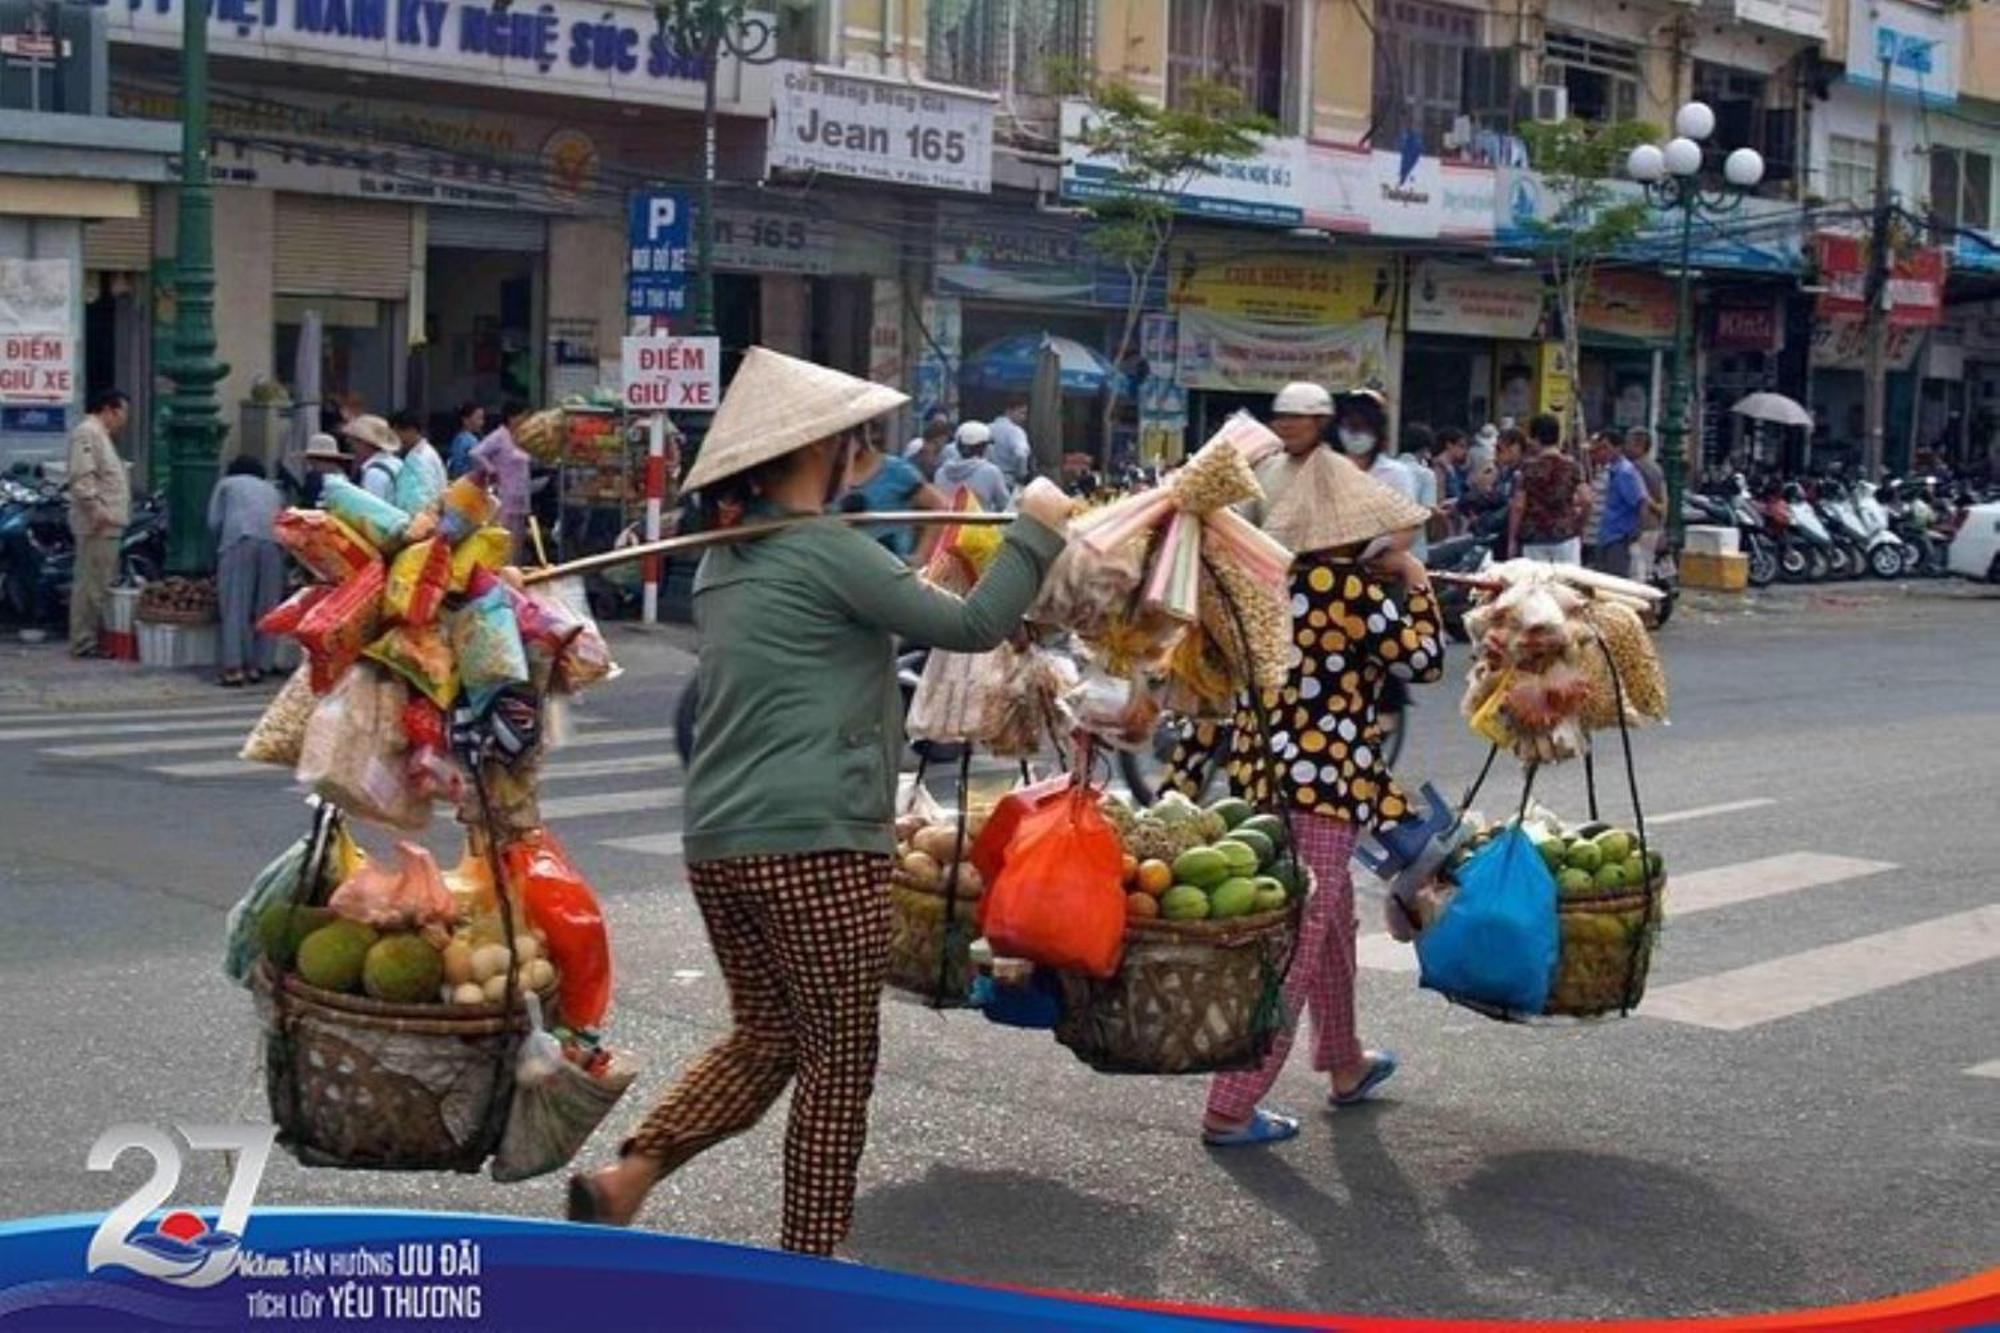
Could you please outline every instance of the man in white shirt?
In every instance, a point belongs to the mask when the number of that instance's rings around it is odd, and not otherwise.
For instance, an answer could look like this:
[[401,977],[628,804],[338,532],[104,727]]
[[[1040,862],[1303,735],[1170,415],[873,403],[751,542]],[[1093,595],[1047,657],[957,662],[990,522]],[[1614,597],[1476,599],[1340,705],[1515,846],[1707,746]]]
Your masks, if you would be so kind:
[[1029,414],[1029,402],[1026,396],[1017,396],[1009,399],[1003,413],[990,423],[990,460],[1007,478],[1010,485],[1018,487],[1024,484],[1033,473],[1033,456],[1031,443],[1024,426]]
[[357,417],[345,426],[343,434],[352,445],[359,464],[358,484],[376,497],[393,503],[396,478],[402,465],[400,456],[401,440],[385,419],[378,415],[366,414]]
[[446,466],[442,457],[424,435],[421,422],[416,413],[405,409],[394,414],[390,419],[390,424],[402,446],[402,461],[404,466],[416,468],[429,479],[428,489],[441,493],[448,482]]
[[1010,489],[1003,473],[987,456],[991,441],[991,430],[981,422],[966,422],[959,427],[956,438],[957,455],[939,466],[935,481],[939,489],[950,495],[961,489],[969,490],[985,512],[1005,512],[1010,506]]

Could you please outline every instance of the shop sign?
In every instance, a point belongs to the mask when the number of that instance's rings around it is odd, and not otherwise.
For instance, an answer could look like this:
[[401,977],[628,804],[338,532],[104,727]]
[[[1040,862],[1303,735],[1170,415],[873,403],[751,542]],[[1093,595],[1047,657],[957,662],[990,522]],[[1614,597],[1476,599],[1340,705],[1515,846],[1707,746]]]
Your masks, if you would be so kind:
[[679,192],[643,192],[633,195],[629,211],[628,314],[674,318],[689,312],[691,208],[687,194]]
[[73,323],[71,269],[69,259],[0,259],[0,406],[66,405],[76,397],[76,341]]
[[[1835,317],[1814,320],[1810,363],[1814,369],[1865,371],[1867,364],[1868,330],[1864,319]],[[1892,371],[1906,371],[1913,365],[1927,330],[1913,326],[1891,324],[1885,327],[1885,366]]]
[[[704,62],[675,49],[661,31],[651,8],[560,0],[508,7],[471,0],[210,0],[209,40],[211,53],[316,69],[345,68],[393,83],[441,80],[498,89],[633,103],[700,105],[703,98]],[[109,39],[177,49],[181,36],[181,0],[94,0],[105,11]],[[765,68],[731,60],[718,74],[718,97],[726,110],[756,109],[768,101],[770,86]]]
[[1962,39],[1962,15],[1951,8],[1917,4],[1904,0],[1848,0],[1847,82],[1866,88],[1881,88],[1883,63],[1889,64],[1889,87],[1932,104],[1955,103],[1959,91],[1958,44]]
[[1764,299],[1753,302],[1730,301],[1716,305],[1710,312],[1708,348],[1715,351],[1747,351],[1769,353],[1781,350],[1783,343],[1783,323],[1779,304],[1773,299]]
[[779,66],[770,127],[768,166],[771,170],[816,171],[902,185],[990,193],[995,99],[940,87],[819,69],[809,64],[788,61]]
[[1248,393],[1271,393],[1294,380],[1311,380],[1335,390],[1387,383],[1387,318],[1373,317],[1341,325],[1276,325],[1200,309],[1181,312],[1178,322],[1178,380],[1183,388]]
[[1581,304],[1578,323],[1586,334],[1644,343],[1671,343],[1676,333],[1677,302],[1674,284],[1654,274],[1623,270],[1599,271],[1593,278],[1587,298]]
[[[1932,327],[1941,321],[1947,266],[1944,250],[1931,246],[1895,256],[1887,286],[1888,324],[1901,327]],[[1829,289],[1817,301],[1818,314],[1830,318],[1865,318],[1869,247],[1862,236],[1822,232],[1816,238],[1821,283]]]
[[1543,313],[1543,282],[1538,272],[1502,271],[1425,259],[1416,265],[1409,295],[1408,329],[1413,333],[1431,333],[1500,340],[1534,339],[1540,327]]
[[1385,256],[1373,259],[1339,257],[1324,253],[1208,249],[1197,243],[1177,248],[1171,263],[1170,305],[1179,310],[1203,310],[1226,316],[1275,323],[1345,322],[1386,313],[1394,306],[1397,259]]
[[657,334],[625,337],[621,344],[624,400],[627,407],[637,411],[713,411],[720,400],[721,341],[715,337],[676,337]]
[[716,209],[714,255],[717,268],[760,273],[782,273],[819,276],[833,273],[835,241],[834,225],[824,218],[780,210],[721,206]]
[[1567,420],[1575,395],[1575,375],[1563,343],[1555,341],[1541,343],[1537,381],[1537,410]]
[[1091,303],[1097,284],[1094,264],[1075,225],[1059,227],[1028,218],[997,217],[963,208],[939,209],[934,254],[935,285],[938,292],[980,299],[1077,304]]
[[[1725,218],[1704,217],[1696,222],[1689,249],[1690,263],[1701,267],[1792,274],[1801,269],[1804,239],[1797,205],[1783,200],[1749,197]],[[1545,228],[1552,222],[1564,200],[1539,173],[1528,169],[1500,168],[1495,175],[1493,240],[1499,245],[1532,249],[1545,242]],[[1677,214],[1655,209],[1649,228],[1620,250],[1621,257],[1642,264],[1679,266],[1681,233]],[[1643,199],[1642,187],[1627,180],[1602,181],[1606,204]]]

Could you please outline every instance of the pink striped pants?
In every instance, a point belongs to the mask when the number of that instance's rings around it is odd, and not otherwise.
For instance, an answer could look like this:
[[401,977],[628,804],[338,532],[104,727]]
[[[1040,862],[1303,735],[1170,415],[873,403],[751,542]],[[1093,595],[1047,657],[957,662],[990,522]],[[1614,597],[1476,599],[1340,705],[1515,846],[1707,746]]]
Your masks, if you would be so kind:
[[1317,884],[1304,909],[1297,950],[1282,990],[1283,1020],[1267,1058],[1255,1069],[1216,1075],[1211,1085],[1207,1108],[1210,1115],[1228,1121],[1247,1120],[1275,1082],[1288,1057],[1301,1015],[1310,1012],[1315,1037],[1313,1068],[1328,1072],[1352,1071],[1364,1061],[1355,1020],[1356,913],[1350,863],[1357,832],[1352,822],[1295,809],[1290,815],[1302,858]]

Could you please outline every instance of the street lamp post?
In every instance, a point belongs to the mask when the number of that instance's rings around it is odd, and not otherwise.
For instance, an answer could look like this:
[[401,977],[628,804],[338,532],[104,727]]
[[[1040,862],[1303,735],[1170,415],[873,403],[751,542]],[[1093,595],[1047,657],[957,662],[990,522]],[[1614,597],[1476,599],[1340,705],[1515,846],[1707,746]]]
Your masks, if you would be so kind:
[[213,210],[207,118],[207,33],[209,6],[201,0],[182,0],[181,98],[182,134],[175,271],[175,311],[172,358],[164,368],[173,385],[168,433],[169,461],[168,492],[169,543],[166,568],[177,574],[203,574],[211,563],[206,511],[218,469],[220,446],[225,430],[218,408],[215,385],[228,374],[228,366],[217,361],[214,319]]
[[1692,326],[1691,257],[1696,218],[1719,219],[1737,211],[1764,175],[1764,159],[1753,149],[1741,146],[1730,153],[1724,163],[1724,178],[1732,190],[1704,190],[1699,178],[1703,160],[1701,144],[1715,131],[1715,113],[1699,101],[1684,104],[1674,117],[1676,136],[1663,146],[1644,144],[1633,149],[1627,160],[1627,175],[1644,186],[1650,199],[1663,210],[1679,210],[1679,223],[1675,334],[1665,419],[1662,466],[1668,489],[1668,528],[1672,547],[1681,548],[1684,526],[1682,499],[1687,479],[1690,414]]

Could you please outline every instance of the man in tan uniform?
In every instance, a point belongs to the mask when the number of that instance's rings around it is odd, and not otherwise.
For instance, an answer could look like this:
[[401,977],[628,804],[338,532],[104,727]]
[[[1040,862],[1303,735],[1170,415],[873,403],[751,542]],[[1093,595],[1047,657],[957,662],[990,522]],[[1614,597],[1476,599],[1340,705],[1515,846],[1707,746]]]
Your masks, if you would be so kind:
[[77,545],[70,599],[69,635],[73,657],[102,657],[98,636],[109,587],[116,576],[121,538],[130,518],[130,484],[124,463],[112,441],[126,426],[130,409],[130,397],[118,389],[108,389],[93,397],[87,414],[70,434],[68,462],[70,526]]

